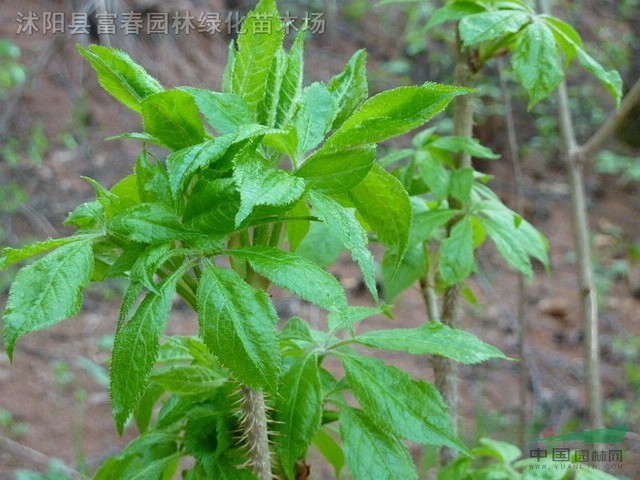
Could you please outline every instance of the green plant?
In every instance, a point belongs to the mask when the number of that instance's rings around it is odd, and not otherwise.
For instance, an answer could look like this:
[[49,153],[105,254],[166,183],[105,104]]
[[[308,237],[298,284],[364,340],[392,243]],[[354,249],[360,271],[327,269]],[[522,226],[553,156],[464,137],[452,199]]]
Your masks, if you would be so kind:
[[613,175],[619,175],[621,183],[626,184],[632,182],[636,182],[640,180],[640,163],[638,158],[620,154],[611,151],[605,150],[597,154],[596,165],[597,173]]
[[[493,60],[509,55],[515,77],[527,93],[529,110],[559,88],[559,117],[572,183],[573,212],[579,261],[579,277],[586,341],[585,358],[588,372],[587,391],[590,418],[595,428],[601,425],[601,409],[597,336],[597,309],[591,269],[581,162],[600,146],[613,123],[609,123],[598,132],[596,142],[592,141],[583,148],[577,145],[569,110],[569,102],[564,81],[566,68],[575,59],[604,85],[619,105],[622,97],[620,76],[617,71],[607,71],[583,49],[581,37],[570,25],[546,13],[539,14],[526,2],[519,0],[499,2],[476,0],[452,0],[433,12],[422,29],[425,34],[435,27],[448,22],[456,22],[455,50],[456,54],[455,83],[472,86],[478,74]],[[483,243],[485,234],[492,238],[502,256],[522,273],[531,274],[530,256],[546,262],[546,251],[540,254],[540,239],[533,245],[520,228],[521,217],[503,206],[499,200],[490,206],[489,223],[470,209],[476,202],[468,192],[473,192],[476,173],[472,169],[471,157],[479,155],[471,151],[475,108],[470,97],[458,97],[454,102],[454,136],[448,141],[457,149],[445,160],[434,158],[432,153],[420,153],[420,162],[427,162],[433,172],[415,170],[416,160],[410,162],[409,179],[416,175],[424,177],[425,191],[435,195],[435,209],[461,209],[464,215],[444,211],[442,223],[435,225],[444,227],[437,244],[435,258],[428,259],[428,244],[417,245],[408,280],[400,287],[405,288],[422,272],[427,272],[420,279],[429,319],[453,325],[458,315],[461,284],[472,272],[474,263],[474,245]],[[436,382],[455,415],[457,399],[453,366],[445,359],[434,359]],[[519,169],[516,137],[512,118],[509,137],[511,156]],[[520,299],[519,315],[520,349],[524,353],[524,308]],[[445,285],[440,310],[437,286]],[[520,390],[523,405],[527,385],[523,379]],[[444,464],[451,459],[452,453],[444,451],[442,457]],[[493,224],[496,214],[501,217],[500,228]],[[525,287],[520,279],[520,298]],[[632,105],[636,97],[626,97]],[[534,230],[525,223],[525,230]],[[486,195],[495,195],[487,189]]]
[[0,100],[4,99],[8,92],[14,88],[22,84],[26,79],[26,70],[20,62],[21,52],[19,47],[14,43],[7,39],[0,39]]
[[528,458],[520,459],[522,453],[519,448],[511,444],[483,437],[480,441],[480,446],[472,450],[470,457],[462,457],[438,472],[437,480],[471,480],[482,479],[527,480],[616,480],[613,476],[599,470],[591,469],[582,469],[580,464],[573,459],[562,464],[552,462],[549,458],[545,459]]
[[29,427],[26,423],[18,422],[10,411],[4,408],[0,408],[0,429],[7,433],[9,436],[16,437],[24,436],[27,432]]
[[[122,135],[144,142],[133,172],[108,190],[92,179],[97,200],[78,206],[65,221],[78,229],[76,235],[46,241],[20,250],[4,249],[0,264],[3,268],[49,251],[17,274],[4,315],[4,341],[10,358],[21,335],[46,328],[79,312],[83,289],[90,283],[122,276],[128,280],[115,335],[110,370],[111,402],[117,430],[122,433],[132,415],[141,434],[125,450],[102,465],[95,478],[168,478],[180,467],[183,456],[196,459],[184,478],[293,478],[304,463],[309,446],[313,442],[338,471],[346,464],[353,478],[417,478],[416,468],[402,440],[467,450],[452,429],[442,398],[431,384],[411,378],[406,372],[352,349],[356,345],[377,349],[440,355],[468,364],[503,356],[498,350],[461,331],[435,324],[413,329],[386,329],[355,335],[355,324],[386,309],[382,307],[350,307],[340,283],[314,262],[295,253],[315,223],[324,225],[351,253],[373,298],[377,299],[374,258],[367,248],[367,229],[395,250],[398,269],[409,244],[412,213],[410,199],[399,181],[374,161],[377,143],[416,128],[445,108],[454,97],[470,93],[470,89],[429,83],[386,91],[368,99],[364,51],[355,54],[344,71],[329,82],[302,87],[304,33],[298,36],[290,51],[283,50],[279,16],[273,0],[262,0],[245,21],[244,32],[230,49],[222,93],[186,87],[166,90],[123,52],[95,45],[79,51],[95,69],[104,88],[125,105],[141,114],[145,132]],[[305,320],[293,317],[281,325],[267,290],[274,284],[328,311],[326,330],[313,330]],[[198,314],[199,337],[168,337],[160,344],[170,313],[175,292]],[[145,149],[148,142],[170,150],[163,162]],[[346,374],[342,377],[322,363],[329,357],[339,360]],[[470,195],[469,171],[460,177],[459,195]]]

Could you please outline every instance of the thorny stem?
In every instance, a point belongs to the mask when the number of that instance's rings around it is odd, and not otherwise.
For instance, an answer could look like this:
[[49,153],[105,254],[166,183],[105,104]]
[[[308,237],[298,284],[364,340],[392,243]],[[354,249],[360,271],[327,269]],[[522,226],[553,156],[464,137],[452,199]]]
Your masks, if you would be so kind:
[[[248,462],[258,480],[273,480],[271,451],[269,446],[267,409],[263,392],[248,387],[241,386],[244,436],[248,447]],[[255,288],[259,288],[266,291],[269,287],[269,282],[254,271],[245,263],[243,275],[248,283]],[[232,238],[229,242],[229,248],[250,245],[249,234]]]
[[243,399],[242,407],[243,413],[243,424],[244,432],[249,449],[248,453],[249,461],[254,473],[259,480],[272,480],[273,477],[271,465],[271,458],[268,435],[268,424],[266,408],[264,396],[262,392],[243,386],[241,390]]

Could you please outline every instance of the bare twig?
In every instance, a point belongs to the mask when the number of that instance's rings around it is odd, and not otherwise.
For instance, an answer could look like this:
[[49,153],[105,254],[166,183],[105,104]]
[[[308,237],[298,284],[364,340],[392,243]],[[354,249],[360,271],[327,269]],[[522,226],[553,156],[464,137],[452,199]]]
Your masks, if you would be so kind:
[[[31,448],[14,441],[4,436],[0,435],[0,447],[11,454],[21,457],[39,465],[48,467],[55,459]],[[86,477],[74,469],[63,464],[60,464],[59,468],[61,472],[67,475],[73,479],[86,479]]]
[[579,148],[580,157],[585,161],[597,153],[608,138],[617,128],[630,112],[640,101],[640,77],[624,97],[619,107],[584,145]]

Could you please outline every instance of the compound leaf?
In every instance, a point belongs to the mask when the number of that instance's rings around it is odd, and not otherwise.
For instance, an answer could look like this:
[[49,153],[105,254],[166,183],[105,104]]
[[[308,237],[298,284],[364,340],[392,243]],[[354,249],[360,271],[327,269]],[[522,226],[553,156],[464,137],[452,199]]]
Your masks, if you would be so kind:
[[535,21],[527,26],[518,38],[512,58],[512,62],[516,76],[530,96],[529,108],[550,95],[564,79],[564,73],[561,66],[557,45],[551,31],[547,25],[540,21]]

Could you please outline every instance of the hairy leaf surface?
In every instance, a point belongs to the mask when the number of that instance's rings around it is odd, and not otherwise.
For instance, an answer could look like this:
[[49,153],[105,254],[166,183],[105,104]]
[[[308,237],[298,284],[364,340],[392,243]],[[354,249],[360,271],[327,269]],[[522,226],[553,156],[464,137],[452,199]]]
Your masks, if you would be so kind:
[[343,289],[335,277],[321,268],[313,262],[303,257],[286,252],[276,248],[259,246],[254,246],[231,250],[229,253],[236,257],[247,259],[251,266],[256,272],[275,284],[290,291],[301,298],[317,305],[329,311],[334,311],[346,308],[347,300]]
[[234,271],[207,264],[204,269],[198,290],[200,335],[209,349],[237,380],[253,388],[265,388],[275,392],[280,362],[277,336],[276,331],[277,315],[269,297],[264,292],[253,289]]
[[371,331],[358,336],[356,340],[361,344],[374,348],[407,352],[416,355],[440,355],[465,364],[474,364],[494,358],[506,358],[502,352],[496,348],[483,342],[473,335],[462,330],[454,329],[437,322],[429,322],[422,326],[417,328],[394,329]]
[[91,241],[78,241],[61,247],[19,271],[11,287],[6,308],[3,315],[4,323],[3,329],[5,346],[9,357],[12,358],[15,345],[18,339],[26,333],[44,329],[79,313],[82,301],[81,295],[83,288],[91,281],[94,263]]
[[98,74],[98,78],[103,88],[124,105],[138,112],[142,111],[140,103],[148,96],[162,91],[162,86],[141,67],[137,64],[123,51],[97,45],[90,45],[87,50],[78,45],[78,52],[87,59]]
[[324,221],[327,226],[351,253],[353,259],[357,262],[361,269],[368,289],[375,298],[377,298],[377,291],[375,281],[375,264],[373,256],[367,247],[368,239],[365,231],[356,219],[353,212],[343,207],[337,202],[331,198],[319,192],[312,192],[309,195],[314,208],[313,212]]
[[369,480],[373,479],[386,480],[396,480],[400,478],[408,480],[418,480],[418,475],[412,459],[407,449],[401,441],[389,433],[387,429],[383,429],[374,424],[362,411],[344,407],[340,414],[340,430],[343,441],[345,459],[350,472],[355,480]]

